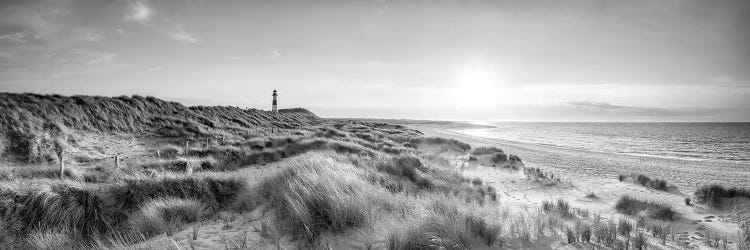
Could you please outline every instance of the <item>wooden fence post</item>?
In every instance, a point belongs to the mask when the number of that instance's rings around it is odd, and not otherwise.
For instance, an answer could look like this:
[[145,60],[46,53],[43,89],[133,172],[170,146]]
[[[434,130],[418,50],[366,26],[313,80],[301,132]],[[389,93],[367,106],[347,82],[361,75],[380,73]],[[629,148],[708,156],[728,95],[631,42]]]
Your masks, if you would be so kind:
[[186,141],[185,144],[184,151],[184,155],[188,155],[189,145],[189,141]]
[[115,169],[119,169],[119,154],[116,154],[114,157],[114,163]]

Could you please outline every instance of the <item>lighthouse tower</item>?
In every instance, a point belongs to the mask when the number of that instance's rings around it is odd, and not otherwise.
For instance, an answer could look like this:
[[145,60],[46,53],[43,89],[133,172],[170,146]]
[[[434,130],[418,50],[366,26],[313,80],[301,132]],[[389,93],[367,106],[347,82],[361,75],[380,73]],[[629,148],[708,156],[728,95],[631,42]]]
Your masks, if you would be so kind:
[[272,112],[277,112],[277,95],[278,97],[277,91],[275,88],[273,91],[272,98],[273,96],[272,107]]

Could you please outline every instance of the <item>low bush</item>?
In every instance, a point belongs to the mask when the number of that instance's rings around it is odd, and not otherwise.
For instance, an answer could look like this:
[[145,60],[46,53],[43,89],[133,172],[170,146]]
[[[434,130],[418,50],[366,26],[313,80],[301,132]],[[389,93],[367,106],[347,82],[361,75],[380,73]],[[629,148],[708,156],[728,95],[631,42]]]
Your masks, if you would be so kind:
[[629,197],[630,196],[622,196],[618,201],[615,206],[616,210],[621,213],[629,215],[636,215],[645,210],[648,211],[649,216],[655,219],[666,220],[672,221],[677,214],[670,206],[663,204],[656,203],[648,201],[644,201]]

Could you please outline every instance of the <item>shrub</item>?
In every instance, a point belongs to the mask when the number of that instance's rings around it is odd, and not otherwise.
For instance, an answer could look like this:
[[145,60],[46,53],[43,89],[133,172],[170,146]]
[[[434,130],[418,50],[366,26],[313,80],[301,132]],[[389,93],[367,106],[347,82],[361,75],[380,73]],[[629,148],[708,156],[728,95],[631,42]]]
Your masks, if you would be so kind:
[[201,218],[206,208],[201,202],[194,200],[176,198],[172,197],[166,198],[158,198],[150,201],[142,205],[130,223],[135,230],[147,237],[151,237],[166,232],[168,235],[177,230],[185,223],[189,223],[197,221]]
[[750,189],[744,188],[738,188],[734,187],[726,188],[720,185],[705,185],[698,188],[694,193],[695,201],[699,203],[703,204],[716,208],[720,206],[722,199],[727,198],[741,197],[750,198]]
[[687,206],[692,206],[691,201],[692,200],[688,197],[687,196],[684,200],[684,201]]
[[646,210],[649,212],[649,216],[656,219],[665,220],[673,220],[677,213],[670,206],[656,203],[648,201],[643,201],[629,197],[630,196],[622,196],[618,201],[615,206],[616,210],[624,214],[631,215],[637,215],[640,211]]
[[588,193],[587,193],[585,197],[588,198],[593,199],[598,198],[594,192],[590,192]]

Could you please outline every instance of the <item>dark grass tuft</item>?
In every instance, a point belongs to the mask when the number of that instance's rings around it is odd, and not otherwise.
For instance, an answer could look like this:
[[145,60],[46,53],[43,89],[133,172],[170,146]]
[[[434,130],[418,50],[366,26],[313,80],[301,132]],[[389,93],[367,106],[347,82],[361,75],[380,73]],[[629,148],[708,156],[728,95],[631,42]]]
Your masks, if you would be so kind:
[[627,178],[631,178],[634,182],[639,184],[643,186],[658,190],[666,191],[668,187],[668,184],[666,180],[655,178],[653,179],[647,176],[640,174],[632,174],[628,176],[620,174],[618,177],[619,181],[623,181]]
[[476,156],[480,155],[484,155],[497,153],[501,153],[505,152],[501,149],[496,147],[477,147],[472,151],[471,155]]
[[695,201],[698,203],[704,204],[715,208],[721,206],[722,199],[729,198],[741,197],[750,198],[750,189],[745,188],[729,187],[729,188],[719,185],[705,185],[707,186],[702,186],[697,189],[694,194]]
[[639,200],[628,196],[622,196],[618,201],[615,206],[616,210],[621,213],[629,215],[636,215],[642,211],[646,210],[651,218],[670,221],[675,219],[673,218],[678,214],[670,206],[662,204],[646,201]]

